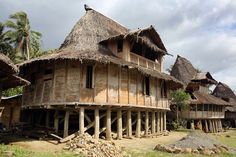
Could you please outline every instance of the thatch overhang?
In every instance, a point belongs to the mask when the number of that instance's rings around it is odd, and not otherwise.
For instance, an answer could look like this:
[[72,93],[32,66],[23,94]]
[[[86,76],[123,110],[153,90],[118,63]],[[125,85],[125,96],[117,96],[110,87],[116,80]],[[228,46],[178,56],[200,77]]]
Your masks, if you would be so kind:
[[217,84],[217,82],[212,76],[209,72],[200,72],[196,74],[192,80],[194,82],[200,82],[204,84]]
[[212,94],[217,97],[222,99],[228,102],[232,106],[226,107],[226,111],[235,112],[236,112],[236,96],[231,88],[227,85],[225,83],[219,82],[215,88]]
[[[94,10],[87,10],[85,15],[78,21],[61,46],[56,52],[49,54],[44,55],[38,58],[32,59],[21,64],[19,64],[21,73],[31,66],[33,64],[37,64],[41,62],[51,62],[61,60],[78,60],[82,63],[88,61],[92,61],[107,64],[111,63],[116,64],[121,66],[125,66],[129,68],[138,70],[144,74],[168,81],[170,82],[172,88],[182,87],[184,85],[175,78],[163,73],[153,70],[147,69],[132,63],[123,60],[117,57],[107,48],[100,43],[100,42],[109,38],[115,36],[129,33],[128,29],[109,18]],[[154,28],[151,27],[135,33],[133,34],[141,34],[147,31],[154,33]],[[162,49],[166,50],[163,44]],[[155,41],[158,42],[163,42],[159,41]]]
[[18,69],[10,59],[6,56],[1,53],[0,54],[0,85],[2,90],[7,90],[5,89],[12,88],[18,86],[26,85],[30,83],[26,80],[22,78],[17,76],[17,75],[19,71]]
[[[164,55],[168,54],[166,49],[159,35],[153,27],[154,26],[150,26],[150,27],[129,32],[125,34],[121,34],[114,36],[112,36],[106,39],[101,41],[100,43],[102,44],[108,41],[111,41],[121,39],[126,39],[132,42],[133,41],[134,41],[138,43],[143,44],[152,50],[163,55]],[[153,39],[150,39],[151,38]]]
[[10,59],[6,56],[0,52],[0,68],[1,66],[0,73],[0,77],[1,79],[4,75],[8,75],[18,73],[18,69]]
[[196,99],[192,99],[190,100],[190,104],[208,104],[219,105],[227,106],[231,105],[227,102],[221,99],[209,94],[201,93],[197,91],[193,92],[192,94],[195,98]]

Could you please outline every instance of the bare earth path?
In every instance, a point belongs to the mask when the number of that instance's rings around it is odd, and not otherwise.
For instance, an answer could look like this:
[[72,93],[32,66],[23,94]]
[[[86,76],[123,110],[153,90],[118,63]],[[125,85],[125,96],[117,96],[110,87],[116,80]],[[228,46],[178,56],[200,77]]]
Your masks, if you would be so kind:
[[136,151],[149,151],[153,150],[153,149],[156,145],[160,143],[161,144],[168,144],[179,140],[188,134],[187,132],[169,132],[171,133],[167,136],[163,136],[152,138],[135,138],[131,140],[132,139],[114,140],[114,141],[116,144],[126,149]]

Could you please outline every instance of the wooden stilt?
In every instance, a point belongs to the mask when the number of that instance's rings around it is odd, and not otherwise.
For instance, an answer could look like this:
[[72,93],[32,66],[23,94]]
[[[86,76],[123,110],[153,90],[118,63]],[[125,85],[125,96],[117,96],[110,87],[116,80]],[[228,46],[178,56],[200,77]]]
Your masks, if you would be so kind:
[[68,136],[69,120],[69,111],[67,111],[65,112],[64,123],[64,131],[63,136],[64,138]]
[[166,112],[163,112],[164,116],[163,114],[164,117],[163,118],[163,130],[165,133],[166,129]]
[[47,110],[46,113],[45,126],[48,127],[49,127],[50,119],[50,110]]
[[94,137],[95,139],[99,139],[99,135],[100,125],[99,110],[97,107],[95,110],[94,116],[95,114],[95,124],[94,133]]
[[79,126],[80,134],[84,134],[84,107],[81,107],[79,111]]
[[112,139],[111,134],[111,110],[112,109],[108,108],[106,114],[106,138],[107,140],[111,140]]
[[139,138],[140,138],[141,134],[141,113],[139,110],[137,113],[137,117],[136,130],[136,137]]
[[151,130],[152,134],[155,134],[155,122],[156,124],[155,119],[155,112],[153,110],[152,115],[152,119],[151,126]]
[[126,134],[127,132],[127,137],[132,137],[132,123],[131,114],[131,110],[128,110],[127,113],[127,127]]
[[54,119],[54,128],[56,133],[58,133],[59,123],[59,114],[58,110],[55,110]]
[[163,114],[164,113],[160,112],[160,132],[163,132]]
[[215,126],[215,122],[216,121],[212,120],[213,129],[213,133],[217,132],[216,131]]
[[117,112],[117,139],[122,139],[123,134],[122,127],[122,112],[123,111],[119,110]]
[[205,122],[205,132],[208,133],[209,132],[207,120],[203,121]]
[[223,129],[221,120],[220,118],[219,123],[221,131],[223,131]]
[[219,132],[218,120],[215,120],[216,132]]
[[148,136],[149,124],[149,114],[147,110],[145,113],[145,136]]
[[158,132],[159,134],[160,130],[160,125],[159,122],[160,124],[159,119],[159,112],[156,112],[156,132]]
[[209,132],[211,132],[212,134],[213,130],[212,120],[208,120],[209,122]]

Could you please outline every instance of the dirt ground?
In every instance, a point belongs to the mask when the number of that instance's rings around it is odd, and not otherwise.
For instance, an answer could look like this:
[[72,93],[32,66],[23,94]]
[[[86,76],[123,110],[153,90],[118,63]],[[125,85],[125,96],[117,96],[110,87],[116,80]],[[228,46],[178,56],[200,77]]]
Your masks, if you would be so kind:
[[154,147],[158,144],[168,144],[179,140],[188,134],[188,132],[172,132],[167,136],[161,136],[153,138],[136,138],[132,139],[114,140],[115,143],[121,147],[122,147],[128,150],[139,151],[149,151],[153,150]]
[[[150,151],[159,143],[164,144],[176,141],[180,139],[188,134],[187,132],[172,132],[167,136],[161,136],[153,138],[138,138],[128,139],[118,140],[114,140],[115,143],[120,146],[130,150],[141,150]],[[65,144],[52,144],[56,142],[54,141],[43,141],[30,139],[24,140],[26,139],[22,140],[18,139],[20,140],[12,142],[8,143],[11,145],[15,145],[21,147],[21,148],[36,152],[46,152],[55,153],[60,152],[62,151]]]
[[36,140],[30,139],[32,140],[21,141],[13,142],[9,143],[9,144],[18,146],[24,149],[25,149],[35,152],[46,152],[55,153],[60,152],[62,151],[64,146],[66,145],[64,144],[55,144],[54,145],[55,141],[44,141]]

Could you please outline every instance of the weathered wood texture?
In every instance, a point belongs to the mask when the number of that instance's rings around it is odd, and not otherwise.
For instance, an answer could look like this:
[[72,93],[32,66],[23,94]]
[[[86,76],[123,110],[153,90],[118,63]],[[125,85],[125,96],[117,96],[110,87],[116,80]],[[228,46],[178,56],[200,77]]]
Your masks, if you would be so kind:
[[[84,104],[121,105],[123,106],[128,105],[164,109],[169,109],[169,102],[167,98],[161,98],[161,89],[160,80],[156,78],[150,77],[150,95],[144,95],[143,89],[144,91],[143,82],[144,76],[136,70],[131,70],[125,67],[121,67],[114,64],[94,64],[94,76],[93,81],[94,83],[93,88],[86,88],[86,68],[87,64],[82,64],[78,61],[62,61],[58,62],[52,62],[51,64],[47,64],[39,65],[38,68],[34,67],[28,73],[27,77],[30,81],[34,75],[35,78],[34,83],[30,86],[24,87],[23,100],[23,106],[37,106],[41,105],[50,107],[50,105]],[[47,69],[51,70],[51,74],[46,72]]]
[[5,126],[6,126],[7,129],[11,127],[13,125],[19,122],[20,122],[21,105],[21,96],[18,97],[4,100],[4,98],[1,102],[0,107],[4,107],[2,114],[0,117],[0,122]]

